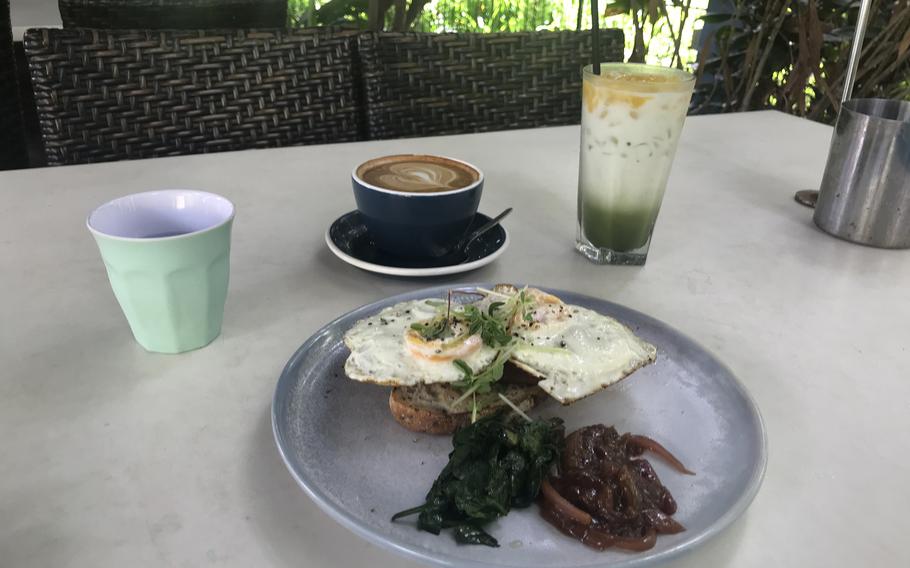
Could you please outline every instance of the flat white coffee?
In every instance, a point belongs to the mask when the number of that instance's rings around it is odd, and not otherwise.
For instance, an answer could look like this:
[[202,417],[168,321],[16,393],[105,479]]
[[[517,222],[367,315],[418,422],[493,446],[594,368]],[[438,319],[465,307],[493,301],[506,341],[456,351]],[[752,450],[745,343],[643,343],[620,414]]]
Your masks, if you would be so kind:
[[456,161],[434,156],[402,155],[375,159],[367,162],[358,168],[357,175],[366,183],[383,188],[398,191],[420,193],[442,192],[455,190],[467,187],[479,179],[479,173],[471,167]]

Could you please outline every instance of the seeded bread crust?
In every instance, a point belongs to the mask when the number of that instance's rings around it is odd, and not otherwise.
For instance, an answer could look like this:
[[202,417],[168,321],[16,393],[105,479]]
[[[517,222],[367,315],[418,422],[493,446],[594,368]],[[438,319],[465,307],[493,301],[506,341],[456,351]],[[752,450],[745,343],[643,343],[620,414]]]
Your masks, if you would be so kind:
[[[389,399],[390,411],[397,422],[409,430],[420,433],[437,434],[452,434],[459,428],[470,423],[471,414],[469,410],[455,413],[448,412],[447,406],[456,400],[460,394],[455,389],[441,385],[433,385],[434,390],[428,392],[423,384],[415,387],[396,387],[392,389]],[[503,394],[523,411],[527,412],[546,396],[537,386],[507,385]],[[503,408],[506,404],[500,400],[487,405],[478,415],[485,416]],[[461,403],[457,410],[468,407],[467,403]]]

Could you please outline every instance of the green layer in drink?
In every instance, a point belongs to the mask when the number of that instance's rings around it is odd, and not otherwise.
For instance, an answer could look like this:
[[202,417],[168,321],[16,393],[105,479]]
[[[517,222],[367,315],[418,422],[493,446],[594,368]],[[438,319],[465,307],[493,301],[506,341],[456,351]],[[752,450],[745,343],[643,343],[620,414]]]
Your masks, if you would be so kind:
[[647,243],[658,212],[658,208],[643,208],[637,209],[601,207],[587,202],[582,204],[582,226],[585,238],[594,246],[620,252],[632,251],[641,247]]

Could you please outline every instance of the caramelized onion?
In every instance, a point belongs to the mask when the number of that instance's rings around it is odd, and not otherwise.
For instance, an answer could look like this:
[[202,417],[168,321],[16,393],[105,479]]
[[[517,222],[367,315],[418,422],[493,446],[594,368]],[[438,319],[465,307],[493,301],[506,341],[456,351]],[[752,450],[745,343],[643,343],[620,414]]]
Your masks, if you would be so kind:
[[656,543],[656,532],[654,529],[650,529],[643,537],[614,537],[614,545],[619,548],[637,552],[648,550],[654,547]]
[[585,544],[599,550],[604,550],[612,546],[616,543],[616,537],[608,532],[591,527],[589,527],[582,536],[581,541]]
[[637,446],[643,449],[641,451],[647,450],[656,454],[665,460],[674,468],[682,473],[689,475],[695,475],[695,473],[686,468],[679,459],[676,458],[670,451],[654,440],[648,437],[640,435],[633,435],[629,434],[627,438]]
[[600,551],[613,547],[636,552],[654,548],[658,534],[670,534],[685,531],[684,527],[670,516],[676,511],[676,502],[648,461],[640,456],[646,451],[653,451],[682,473],[693,473],[661,445],[649,437],[626,434],[620,435],[613,427],[595,425],[579,429],[567,437],[560,463],[560,475],[546,480],[541,485],[540,514],[559,530]]
[[603,489],[598,495],[597,499],[598,507],[600,510],[601,514],[612,514],[616,512],[613,492],[609,485],[604,484]]
[[639,492],[631,473],[627,467],[622,467],[617,476],[619,487],[624,498],[623,503],[623,513],[625,517],[632,518],[637,517],[641,511],[641,500]]
[[645,512],[645,515],[656,530],[658,534],[674,534],[685,531],[685,527],[670,516],[660,511],[651,509]]
[[592,524],[592,518],[590,514],[576,507],[559,494],[552,486],[547,479],[544,479],[541,485],[541,493],[546,501],[554,507],[559,513],[577,523],[586,526]]
[[587,526],[582,525],[567,518],[562,515],[547,501],[541,501],[540,514],[546,520],[561,531],[570,536],[579,540],[583,538],[584,534],[587,529]]

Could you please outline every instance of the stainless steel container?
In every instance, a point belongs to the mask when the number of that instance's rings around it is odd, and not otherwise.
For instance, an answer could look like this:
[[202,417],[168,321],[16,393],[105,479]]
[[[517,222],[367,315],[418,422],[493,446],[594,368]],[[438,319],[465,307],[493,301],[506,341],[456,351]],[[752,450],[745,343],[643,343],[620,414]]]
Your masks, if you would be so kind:
[[882,99],[853,99],[843,104],[834,133],[814,215],[814,221],[824,231],[849,241],[882,248],[910,248],[910,102]]

